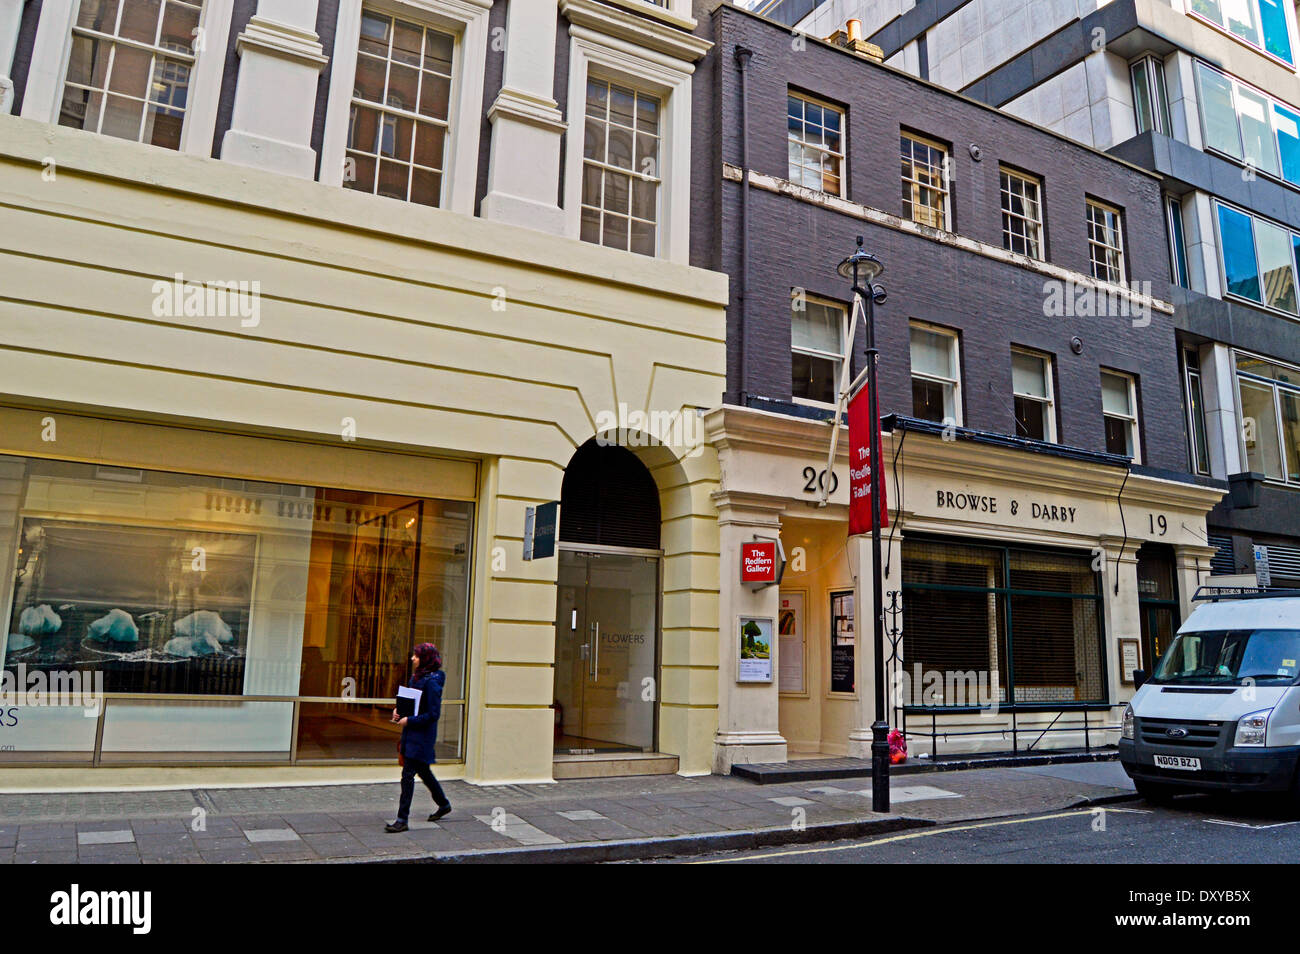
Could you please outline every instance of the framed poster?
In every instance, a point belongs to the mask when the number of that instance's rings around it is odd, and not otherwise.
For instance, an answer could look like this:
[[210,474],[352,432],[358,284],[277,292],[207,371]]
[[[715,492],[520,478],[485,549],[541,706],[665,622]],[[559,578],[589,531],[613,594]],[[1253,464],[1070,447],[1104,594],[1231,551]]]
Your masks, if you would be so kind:
[[779,654],[778,660],[779,691],[783,693],[802,693],[806,691],[804,669],[804,594],[800,592],[781,592],[777,628]]
[[774,624],[773,618],[751,617],[740,617],[738,623],[738,668],[737,681],[743,683],[771,683],[773,679],[772,658],[772,643]]
[[1120,663],[1120,682],[1125,685],[1134,685],[1133,670],[1141,668],[1140,643],[1139,639],[1134,637],[1123,637],[1118,640]]
[[851,693],[855,691],[855,629],[854,590],[831,591],[830,598],[830,615],[831,675],[830,690],[834,692]]

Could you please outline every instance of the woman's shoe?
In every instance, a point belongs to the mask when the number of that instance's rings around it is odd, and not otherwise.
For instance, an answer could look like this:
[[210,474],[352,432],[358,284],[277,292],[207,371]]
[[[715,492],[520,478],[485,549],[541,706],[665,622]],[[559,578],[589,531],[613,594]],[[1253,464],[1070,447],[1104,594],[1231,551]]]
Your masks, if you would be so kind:
[[386,825],[384,831],[390,833],[397,833],[409,831],[409,825],[404,821],[398,820]]
[[451,813],[452,809],[452,805],[448,804],[441,807],[434,813],[428,817],[428,821],[433,822],[442,818]]

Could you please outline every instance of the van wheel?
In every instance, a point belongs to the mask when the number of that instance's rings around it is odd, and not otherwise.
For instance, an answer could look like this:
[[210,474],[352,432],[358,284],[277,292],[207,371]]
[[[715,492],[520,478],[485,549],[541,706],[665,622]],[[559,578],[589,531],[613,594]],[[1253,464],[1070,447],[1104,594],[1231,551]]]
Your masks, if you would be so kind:
[[1166,805],[1172,801],[1175,791],[1172,787],[1167,785],[1138,779],[1134,779],[1134,785],[1137,792],[1140,796],[1150,803],[1158,805]]

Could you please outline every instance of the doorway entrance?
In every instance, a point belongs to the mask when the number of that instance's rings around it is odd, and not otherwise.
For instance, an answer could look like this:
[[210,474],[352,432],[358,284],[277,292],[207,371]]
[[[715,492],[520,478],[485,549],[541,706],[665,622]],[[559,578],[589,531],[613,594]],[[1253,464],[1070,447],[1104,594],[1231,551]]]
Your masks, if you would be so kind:
[[557,606],[555,684],[556,708],[556,753],[566,755],[592,755],[608,752],[653,752],[656,734],[656,670],[658,658],[659,559],[656,554],[640,551],[560,549],[559,556]]
[[1172,641],[1181,622],[1179,604],[1174,571],[1174,556],[1172,548],[1157,544],[1147,543],[1142,545],[1137,554],[1137,568],[1141,642],[1144,670],[1153,672],[1156,664]]

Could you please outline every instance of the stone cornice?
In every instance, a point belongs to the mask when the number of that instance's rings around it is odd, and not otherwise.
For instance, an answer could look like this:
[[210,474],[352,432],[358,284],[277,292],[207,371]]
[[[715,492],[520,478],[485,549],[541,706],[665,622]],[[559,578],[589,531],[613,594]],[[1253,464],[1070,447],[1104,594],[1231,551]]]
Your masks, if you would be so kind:
[[692,64],[702,58],[714,44],[690,33],[686,22],[663,10],[656,9],[655,14],[659,19],[651,19],[593,0],[559,0],[560,11],[573,26],[585,28],[600,34],[620,39]]
[[[905,438],[900,464],[909,478],[928,476],[977,478],[1042,491],[1098,498],[1117,498],[1123,487],[1123,505],[1187,511],[1202,515],[1222,499],[1224,490],[1130,472],[1120,467],[962,440],[943,440],[940,436],[911,431]],[[831,424],[725,404],[706,413],[705,426],[708,438],[720,452],[787,454],[802,460],[812,454],[824,460],[829,450]],[[883,433],[881,451],[885,461],[892,461],[901,433]],[[841,425],[836,464],[848,464],[848,427]]]
[[[870,223],[1041,274],[1047,279],[1068,283],[1075,288],[1129,302],[1136,308],[1147,308],[1170,316],[1175,312],[1172,303],[1137,292],[1126,286],[1102,282],[1090,276],[962,235],[932,228],[868,206],[799,185],[788,180],[751,170],[748,181],[754,187],[866,221]],[[724,160],[722,171],[724,181],[742,182],[744,178],[744,169]]]
[[319,41],[317,34],[265,17],[254,15],[236,41],[236,47],[241,57],[248,48],[282,59],[290,59],[319,70],[325,66],[328,60]]
[[490,121],[495,122],[498,116],[503,115],[551,131],[564,132],[568,127],[554,101],[531,95],[525,91],[503,86],[489,109],[488,116]]

